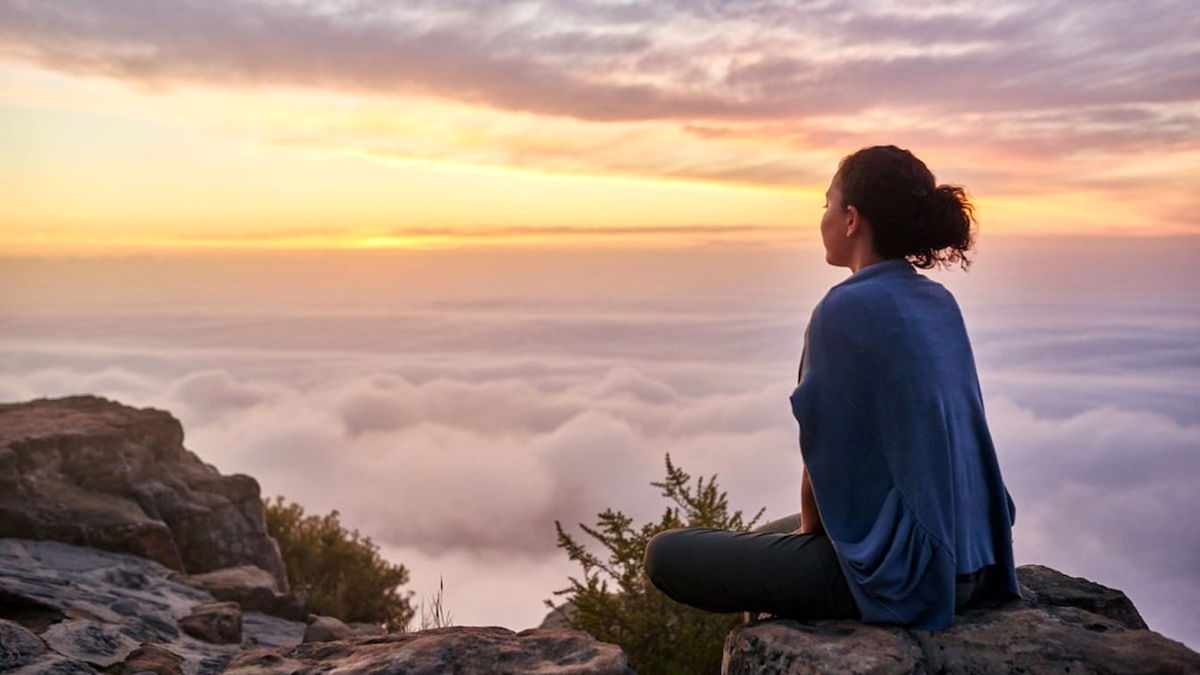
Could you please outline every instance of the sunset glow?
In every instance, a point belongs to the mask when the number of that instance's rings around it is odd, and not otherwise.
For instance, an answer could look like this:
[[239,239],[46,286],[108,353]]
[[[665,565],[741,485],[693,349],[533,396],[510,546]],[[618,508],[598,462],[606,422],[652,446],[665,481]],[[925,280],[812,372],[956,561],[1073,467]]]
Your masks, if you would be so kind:
[[[1200,174],[1195,91],[1171,84],[1188,78],[1186,32],[1163,22],[1155,42],[1127,44],[1120,61],[1111,52],[1123,9],[1096,16],[1068,49],[1048,27],[981,5],[936,12],[869,7],[839,12],[762,7],[760,17],[729,10],[706,16],[637,11],[502,2],[484,12],[488,21],[469,21],[456,3],[412,4],[343,22],[334,9],[291,3],[246,3],[241,10],[183,3],[169,29],[161,12],[139,12],[139,1],[104,9],[79,0],[49,6],[8,2],[0,12],[0,123],[5,161],[1,166],[0,245],[14,254],[197,248],[410,248],[565,242],[604,245],[713,243],[704,228],[720,228],[719,241],[766,244],[819,243],[814,233],[821,195],[840,157],[862,145],[893,143],[915,150],[944,182],[965,185],[977,201],[984,235],[1175,235],[1200,233],[1196,175]],[[663,228],[694,231],[696,236],[663,235]],[[1005,73],[1004,60],[1020,61],[1023,69]],[[536,8],[549,23],[529,22]],[[1047,80],[1055,69],[1073,76]]]
[[[0,405],[86,394],[169,412],[183,429],[185,448],[224,474],[251,476],[264,497],[283,496],[315,515],[335,511],[413,573],[408,587],[426,607],[443,586],[456,626],[537,627],[578,567],[556,543],[556,527],[583,528],[609,508],[662,527],[664,455],[695,477],[718,477],[731,507],[778,522],[801,509],[803,461],[791,402],[812,319],[831,289],[877,262],[862,240],[835,242],[842,216],[825,212],[825,194],[841,159],[863,147],[894,144],[922,159],[941,184],[964,186],[978,221],[977,240],[944,268],[910,255],[930,302],[948,291],[962,312],[997,458],[1018,513],[1012,532],[1017,565],[1039,564],[1126,593],[1151,629],[1200,649],[1195,553],[1200,550],[1200,272],[1200,2],[830,0],[0,0]],[[889,307],[881,315],[933,332],[959,324]],[[939,227],[902,233],[914,252],[946,242]],[[127,476],[125,459],[86,476]],[[1087,639],[1128,641],[1133,630],[1096,636]]]

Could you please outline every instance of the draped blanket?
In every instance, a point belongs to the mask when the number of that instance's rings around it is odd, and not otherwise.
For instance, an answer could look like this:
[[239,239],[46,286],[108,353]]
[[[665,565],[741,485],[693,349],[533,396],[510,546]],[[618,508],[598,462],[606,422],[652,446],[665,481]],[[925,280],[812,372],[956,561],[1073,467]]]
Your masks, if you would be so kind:
[[1004,484],[986,420],[973,354],[959,307],[947,288],[923,275],[903,258],[893,258],[861,268],[831,289],[817,305],[806,328],[799,381],[789,400],[800,429],[800,447],[823,525],[832,542],[864,622],[930,630],[946,629],[953,624],[956,576],[996,562],[1001,573],[991,575],[990,593],[1019,597],[1012,547],[1015,506]]

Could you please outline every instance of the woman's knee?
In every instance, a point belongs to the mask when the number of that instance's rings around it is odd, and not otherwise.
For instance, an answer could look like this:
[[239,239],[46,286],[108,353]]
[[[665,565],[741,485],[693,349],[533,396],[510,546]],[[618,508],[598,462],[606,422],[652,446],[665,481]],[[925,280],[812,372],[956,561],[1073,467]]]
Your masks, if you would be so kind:
[[677,568],[678,563],[681,558],[681,540],[686,530],[681,529],[665,530],[655,535],[648,541],[644,555],[643,566],[647,577],[657,586],[661,586],[663,580],[670,576],[672,570]]

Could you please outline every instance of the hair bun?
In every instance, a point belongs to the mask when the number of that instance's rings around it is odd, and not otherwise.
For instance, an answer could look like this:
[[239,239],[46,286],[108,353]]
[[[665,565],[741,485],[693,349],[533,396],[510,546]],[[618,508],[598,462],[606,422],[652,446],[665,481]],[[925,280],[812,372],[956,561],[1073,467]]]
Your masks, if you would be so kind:
[[862,149],[842,159],[837,174],[844,204],[854,204],[870,224],[873,244],[878,254],[885,258],[904,257],[919,268],[928,269],[939,263],[961,262],[965,270],[971,262],[965,255],[974,244],[973,207],[962,187],[947,184],[939,185],[926,165],[909,151],[893,146],[875,146]]

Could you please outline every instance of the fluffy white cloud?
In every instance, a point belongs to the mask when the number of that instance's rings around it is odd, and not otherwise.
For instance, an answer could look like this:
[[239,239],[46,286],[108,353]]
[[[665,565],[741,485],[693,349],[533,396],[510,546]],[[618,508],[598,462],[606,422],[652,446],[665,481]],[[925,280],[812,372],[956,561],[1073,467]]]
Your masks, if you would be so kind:
[[[801,458],[788,402],[809,302],[796,302],[777,268],[747,263],[736,275],[746,279],[725,293],[674,294],[640,266],[629,273],[618,301],[599,293],[564,299],[503,289],[507,304],[497,309],[489,286],[453,305],[414,299],[411,307],[380,313],[395,278],[325,314],[300,304],[260,303],[190,321],[169,292],[158,301],[177,312],[167,316],[151,303],[142,315],[102,320],[64,304],[58,313],[7,311],[21,320],[0,342],[0,395],[10,400],[88,392],[171,410],[184,422],[187,446],[225,472],[249,472],[269,495],[282,494],[317,514],[339,509],[345,523],[369,535],[413,571],[413,587],[428,596],[443,571],[457,621],[528,627],[542,614],[540,601],[574,572],[554,543],[554,519],[570,529],[612,506],[642,520],[658,517],[665,504],[650,481],[662,479],[664,453],[695,477],[716,474],[733,507],[771,520],[798,510]],[[1018,508],[1014,536],[1018,563],[1042,563],[1128,591],[1154,630],[1200,645],[1191,617],[1200,589],[1193,577],[1200,501],[1192,485],[1200,467],[1195,302],[1179,294],[1178,266],[1192,255],[1167,242],[1159,257],[1129,262],[1124,242],[1105,256],[1084,257],[1068,274],[1069,298],[1036,279],[1001,295],[1009,265],[982,266],[968,276],[944,274],[968,315],[990,424],[1004,476]],[[1126,277],[1151,275],[1164,261],[1175,261],[1136,308],[1122,295]],[[316,264],[303,263],[303,274],[277,276],[303,298]],[[607,262],[594,260],[576,273],[595,280]],[[820,271],[794,285],[821,290]],[[1034,255],[1023,245],[1011,251],[1010,263]],[[230,281],[229,296],[254,299]],[[1110,275],[1114,258],[1131,267]],[[690,285],[706,275],[678,274]]]

